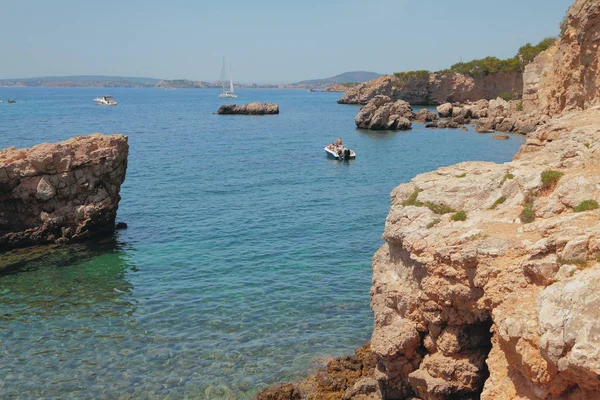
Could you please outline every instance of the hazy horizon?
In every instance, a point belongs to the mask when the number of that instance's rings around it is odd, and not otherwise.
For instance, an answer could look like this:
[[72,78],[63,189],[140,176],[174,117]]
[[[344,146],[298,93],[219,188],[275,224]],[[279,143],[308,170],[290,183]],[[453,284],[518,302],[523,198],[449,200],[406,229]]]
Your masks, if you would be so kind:
[[520,46],[528,42],[535,43],[548,36],[557,36],[560,22],[573,0],[531,0],[527,2],[507,0],[499,4],[482,4],[478,1],[466,0],[438,4],[434,1],[376,0],[368,4],[357,0],[291,3],[262,0],[250,4],[241,0],[197,2],[182,0],[173,5],[156,1],[133,1],[124,3],[114,0],[92,3],[64,0],[51,3],[38,0],[25,2],[4,2],[0,21],[4,32],[11,32],[10,40],[0,40],[0,52],[4,55],[0,68],[0,79],[20,79],[38,77],[97,75],[165,79],[184,79],[213,82],[219,79],[223,55],[232,64],[235,82],[278,84],[331,77],[349,71],[369,71],[383,74],[416,69],[441,70],[459,61],[492,56],[504,58],[513,56]]

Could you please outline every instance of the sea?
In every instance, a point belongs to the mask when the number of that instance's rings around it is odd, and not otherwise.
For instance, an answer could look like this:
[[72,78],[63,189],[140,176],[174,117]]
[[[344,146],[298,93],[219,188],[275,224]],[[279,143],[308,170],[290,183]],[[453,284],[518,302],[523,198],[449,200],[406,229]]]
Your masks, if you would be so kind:
[[[113,238],[63,247],[0,275],[0,399],[248,399],[266,385],[301,378],[320,366],[327,358],[349,354],[369,340],[374,322],[369,303],[372,255],[380,247],[391,189],[420,173],[467,160],[509,162],[525,138],[514,134],[507,141],[492,140],[493,135],[457,130],[430,130],[419,124],[404,132],[375,132],[355,129],[354,118],[360,107],[335,103],[341,94],[292,90],[240,89],[238,99],[220,99],[216,90],[102,89],[78,88],[0,88],[0,147],[27,147],[95,132],[127,134],[130,147],[127,175],[122,188],[117,220],[129,224]],[[223,103],[272,102],[280,105],[279,116],[235,116],[214,114]],[[344,162],[328,159],[323,147],[339,138],[357,154],[356,160]],[[118,107],[95,106],[93,97],[114,95]]]

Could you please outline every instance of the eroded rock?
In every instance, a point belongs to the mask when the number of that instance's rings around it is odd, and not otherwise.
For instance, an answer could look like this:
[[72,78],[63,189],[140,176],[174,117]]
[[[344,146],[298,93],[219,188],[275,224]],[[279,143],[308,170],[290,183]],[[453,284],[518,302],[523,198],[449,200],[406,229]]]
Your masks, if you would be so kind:
[[44,143],[28,149],[9,148],[0,151],[0,250],[45,243],[61,243],[85,239],[107,233],[113,232],[118,205],[120,199],[119,192],[126,173],[128,151],[127,136],[92,134],[53,144]]

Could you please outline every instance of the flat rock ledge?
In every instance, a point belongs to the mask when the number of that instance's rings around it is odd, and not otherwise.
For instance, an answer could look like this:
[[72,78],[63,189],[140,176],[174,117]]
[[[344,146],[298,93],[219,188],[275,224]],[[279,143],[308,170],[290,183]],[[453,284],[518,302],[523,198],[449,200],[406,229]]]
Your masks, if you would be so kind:
[[217,112],[217,114],[228,115],[238,114],[243,115],[268,115],[279,114],[279,108],[278,104],[268,103],[253,102],[248,104],[243,105],[239,105],[234,104],[221,106]]
[[113,232],[120,197],[119,193],[126,174],[128,151],[128,137],[119,134],[107,135],[96,133],[88,136],[80,136],[55,144],[43,143],[27,149],[7,148],[0,151],[0,252],[19,247],[52,243],[63,243],[82,240]]

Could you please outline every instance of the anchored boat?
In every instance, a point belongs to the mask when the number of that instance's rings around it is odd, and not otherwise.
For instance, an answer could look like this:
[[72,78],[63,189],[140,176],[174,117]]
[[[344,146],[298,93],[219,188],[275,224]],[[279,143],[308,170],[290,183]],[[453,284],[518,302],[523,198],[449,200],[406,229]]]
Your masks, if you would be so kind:
[[237,98],[238,96],[235,92],[234,90],[232,78],[232,73],[231,62],[230,65],[230,71],[229,90],[227,90],[226,80],[225,82],[226,76],[225,57],[223,57],[223,64],[221,73],[221,77],[222,91],[219,95],[220,98]]
[[352,160],[356,158],[356,155],[354,151],[350,149],[342,147],[341,148],[333,145],[327,145],[324,149],[329,158],[333,158],[339,160]]
[[94,99],[95,102],[100,105],[111,106],[115,106],[118,104],[112,96],[103,96]]

